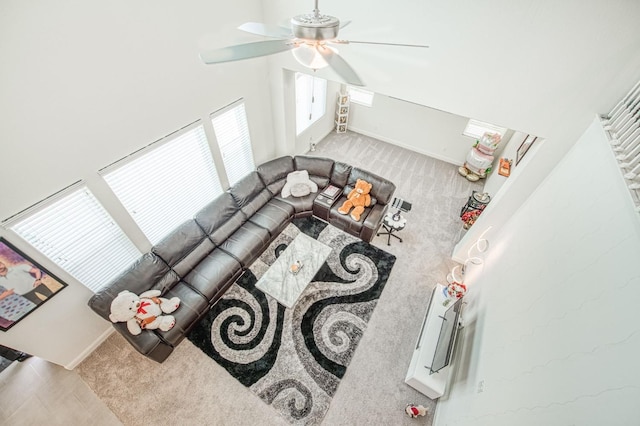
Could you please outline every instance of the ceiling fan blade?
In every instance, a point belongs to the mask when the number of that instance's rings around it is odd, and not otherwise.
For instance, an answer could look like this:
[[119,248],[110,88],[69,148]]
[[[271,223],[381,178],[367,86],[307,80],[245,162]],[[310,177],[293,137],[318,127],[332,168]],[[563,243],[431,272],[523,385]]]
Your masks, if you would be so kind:
[[429,48],[429,46],[427,45],[408,44],[398,43],[375,42],[367,41],[340,40],[331,40],[331,43],[342,44],[361,44],[382,45],[395,46],[406,47]]
[[333,70],[344,79],[347,83],[352,85],[363,86],[365,85],[357,74],[353,69],[342,57],[329,47],[318,45],[317,50]]
[[349,25],[352,21],[350,20],[342,22],[341,23],[339,28],[341,29]]
[[204,63],[209,64],[220,63],[240,60],[269,55],[289,50],[298,47],[296,43],[290,40],[269,40],[243,44],[235,45],[201,53],[200,56]]
[[238,29],[246,32],[254,34],[268,37],[285,39],[294,37],[291,31],[281,27],[268,25],[262,23],[254,22],[247,22],[238,27]]

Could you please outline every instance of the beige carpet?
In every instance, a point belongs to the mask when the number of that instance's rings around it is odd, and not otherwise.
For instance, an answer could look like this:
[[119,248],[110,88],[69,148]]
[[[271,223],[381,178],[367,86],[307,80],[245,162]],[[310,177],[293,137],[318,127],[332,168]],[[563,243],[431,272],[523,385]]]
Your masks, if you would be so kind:
[[[457,174],[456,166],[351,132],[340,135],[333,133],[318,144],[312,155],[329,157],[361,167],[392,180],[398,187],[395,195],[413,203],[413,209],[407,215],[408,225],[401,233],[403,244],[393,238],[389,247],[385,236],[375,237],[372,243],[397,256],[397,260],[390,277],[352,361],[332,401],[322,425],[432,425],[434,402],[403,383],[430,295],[430,291],[437,282],[443,282],[454,263],[449,256],[463,232],[458,213],[473,189],[481,190],[482,182],[472,184]],[[272,425],[287,424],[278,414],[187,340],[183,341],[163,365],[149,360],[134,351],[122,337],[114,334],[78,367],[79,374],[125,425],[151,424],[212,425]],[[423,404],[431,409],[428,416],[410,420],[404,413],[406,403]]]

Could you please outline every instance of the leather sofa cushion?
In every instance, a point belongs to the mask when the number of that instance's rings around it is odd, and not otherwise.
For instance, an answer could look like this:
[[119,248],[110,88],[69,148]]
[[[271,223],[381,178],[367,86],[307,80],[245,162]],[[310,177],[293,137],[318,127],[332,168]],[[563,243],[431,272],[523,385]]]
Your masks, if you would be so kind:
[[200,210],[195,216],[195,220],[216,246],[220,245],[246,221],[246,217],[238,208],[231,194],[227,192],[221,195]]
[[343,195],[332,207],[329,214],[329,222],[335,227],[353,235],[359,235],[366,219],[372,207],[366,207],[364,211],[361,215],[360,221],[356,221],[351,218],[350,214],[344,215],[338,212],[338,208],[342,205],[347,198]]
[[295,212],[295,210],[293,206],[279,199],[274,198],[254,214],[250,217],[249,221],[267,230],[272,237],[274,237],[280,233],[290,222]]
[[207,300],[200,294],[183,282],[179,282],[163,297],[171,298],[177,296],[181,301],[180,307],[171,314],[175,317],[176,323],[172,329],[166,332],[155,330],[164,340],[175,347],[185,336],[185,335],[196,322],[199,317],[207,311],[209,304]]
[[153,331],[144,331],[140,334],[136,336],[133,335],[128,331],[126,323],[123,322],[119,323],[113,324],[114,328],[139,352],[159,362],[163,361],[170,355],[173,350],[171,346],[162,341],[158,334]]
[[242,272],[242,268],[239,262],[235,258],[219,249],[215,249],[206,256],[183,280],[199,292],[211,303],[215,296],[226,289]]
[[209,240],[204,232],[197,224],[194,220],[188,220],[182,224],[159,242],[150,250],[162,259],[177,273],[179,277],[183,278],[210,252],[214,249],[214,244]]
[[232,196],[237,206],[242,210],[262,192],[266,188],[256,171],[250,173],[235,184],[228,191]]
[[347,184],[351,186],[355,186],[356,180],[359,179],[363,179],[372,184],[372,188],[370,192],[371,196],[376,198],[377,203],[388,204],[391,200],[396,188],[393,183],[377,175],[361,169],[353,167],[351,171]]
[[164,294],[167,290],[173,287],[179,280],[177,274],[168,267],[163,260],[153,253],[146,253],[137,260],[130,268],[109,284],[92,296],[89,302],[89,306],[98,314],[109,321],[111,303],[116,296],[123,290],[128,290],[136,294],[140,294],[150,289],[158,289]]
[[341,188],[347,185],[351,171],[352,167],[351,166],[341,162],[335,162],[332,172],[330,181],[334,185]]
[[255,195],[255,197],[244,206],[241,210],[247,218],[251,218],[253,215],[270,201],[273,196],[266,188],[261,191]]
[[297,170],[307,170],[309,174],[309,178],[321,188],[323,188],[327,186],[330,180],[334,164],[334,160],[328,158],[303,156],[296,156],[294,159],[294,165]]
[[280,193],[283,187],[286,182],[286,178],[289,173],[295,171],[294,167],[293,158],[289,156],[283,156],[258,166],[257,172],[269,191],[274,195]]
[[300,213],[308,212],[312,212],[313,208],[313,203],[318,193],[312,193],[302,197],[291,197],[283,198],[278,195],[273,198],[290,205],[294,208],[296,216]]
[[239,261],[243,268],[249,267],[252,261],[259,256],[270,241],[270,236],[267,230],[251,222],[247,222],[226,239],[223,243],[219,245],[219,248],[231,255]]

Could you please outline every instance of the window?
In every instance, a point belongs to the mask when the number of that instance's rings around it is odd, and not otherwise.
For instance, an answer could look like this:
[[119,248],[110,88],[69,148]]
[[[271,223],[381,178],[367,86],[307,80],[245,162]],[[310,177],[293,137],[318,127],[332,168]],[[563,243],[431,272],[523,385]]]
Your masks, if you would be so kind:
[[221,153],[230,187],[256,168],[255,165],[253,155],[244,103],[240,100],[221,110],[213,114],[211,119],[212,123]]
[[16,233],[60,267],[90,289],[95,292],[115,278],[137,259],[142,254],[138,250],[97,200],[86,186],[74,186],[65,192],[63,196],[32,213],[21,214],[10,229]]
[[193,125],[166,137],[100,171],[106,181],[152,244],[157,243],[172,230],[186,220],[190,218],[205,205],[223,192],[202,125]]
[[484,134],[486,132],[495,133],[499,133],[502,137],[508,129],[491,124],[472,119],[471,118],[462,134],[476,139],[480,139]]
[[326,103],[327,81],[323,79],[314,77],[303,73],[295,73],[295,80],[296,106],[296,134],[299,135],[326,113]]
[[374,92],[371,92],[363,89],[350,86],[347,86],[347,90],[350,96],[350,101],[354,103],[370,107],[372,106],[374,96]]

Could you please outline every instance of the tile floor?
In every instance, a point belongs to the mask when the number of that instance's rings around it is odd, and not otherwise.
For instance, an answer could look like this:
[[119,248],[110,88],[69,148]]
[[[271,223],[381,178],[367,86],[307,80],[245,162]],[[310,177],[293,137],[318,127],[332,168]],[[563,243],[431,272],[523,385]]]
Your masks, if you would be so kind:
[[118,419],[84,382],[75,371],[70,371],[41,359],[33,357],[21,362],[14,362],[0,373],[0,425],[14,426],[49,425],[83,425],[102,426],[123,425]]

